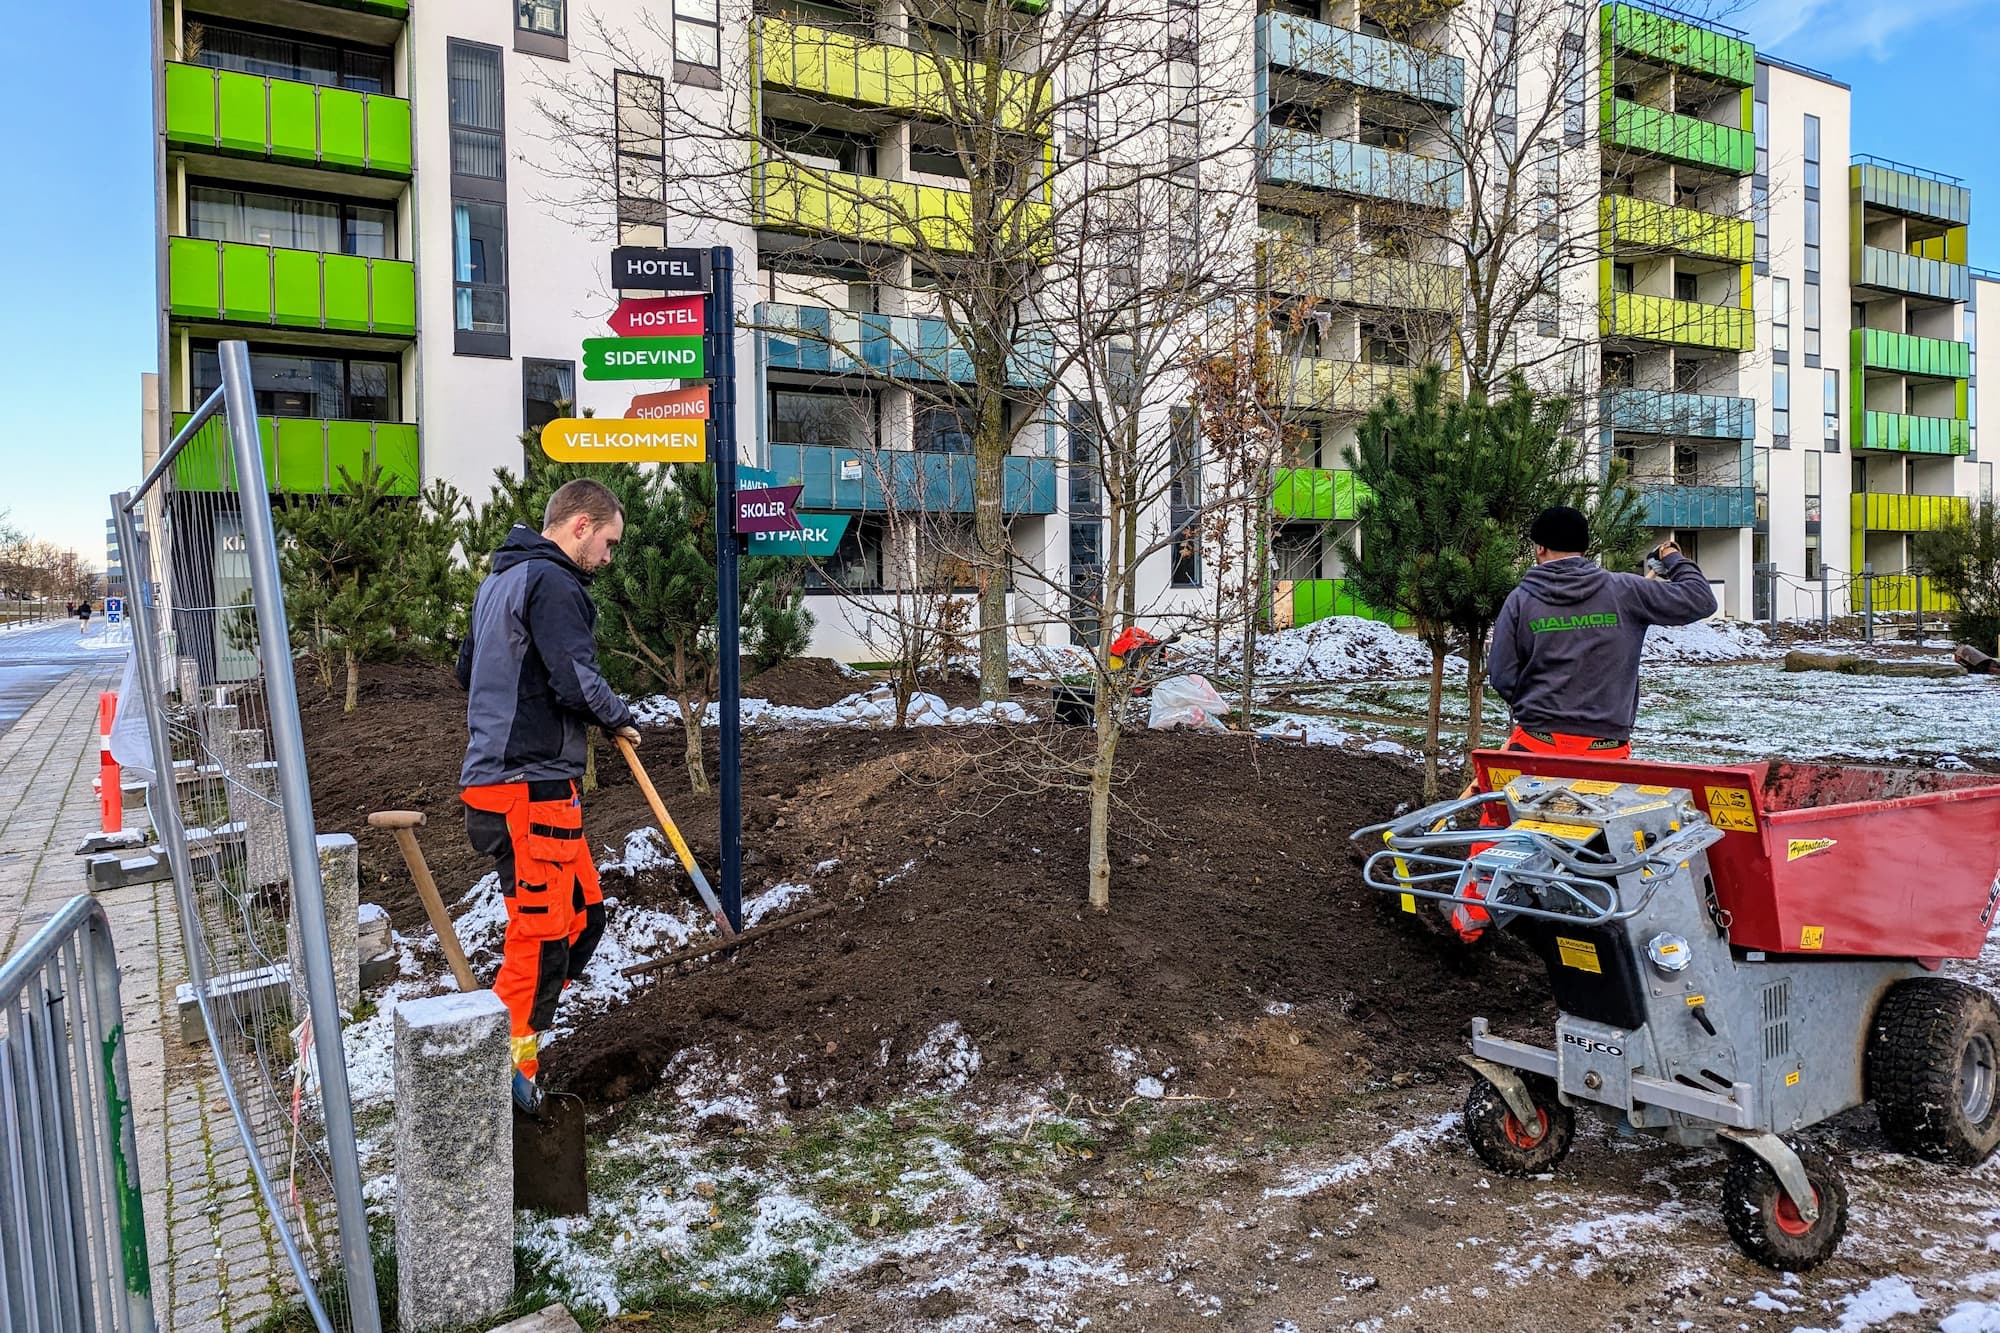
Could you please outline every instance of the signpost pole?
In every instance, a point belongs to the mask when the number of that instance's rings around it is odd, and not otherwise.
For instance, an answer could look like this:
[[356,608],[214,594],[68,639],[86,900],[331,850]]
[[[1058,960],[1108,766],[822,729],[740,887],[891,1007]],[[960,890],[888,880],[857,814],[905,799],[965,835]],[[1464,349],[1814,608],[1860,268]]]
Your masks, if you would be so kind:
[[741,540],[736,532],[737,447],[736,436],[736,381],[733,305],[733,248],[719,245],[710,251],[710,279],[706,317],[707,369],[713,385],[709,437],[715,474],[720,676],[720,874],[717,889],[724,910],[734,928],[741,930],[742,850],[740,734],[740,607],[738,558]]

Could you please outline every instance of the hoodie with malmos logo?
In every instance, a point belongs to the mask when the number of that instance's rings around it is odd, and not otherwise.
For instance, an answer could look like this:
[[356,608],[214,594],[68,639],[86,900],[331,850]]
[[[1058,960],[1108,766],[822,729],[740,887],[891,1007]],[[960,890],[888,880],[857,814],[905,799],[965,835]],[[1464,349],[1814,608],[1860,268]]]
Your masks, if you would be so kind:
[[1637,711],[1641,650],[1650,625],[1688,625],[1714,614],[1718,606],[1705,575],[1694,562],[1674,552],[1663,558],[1657,579],[1607,571],[1583,556],[1573,556],[1530,567],[1504,604],[1494,628],[1488,670],[1493,687],[1510,705],[1516,726],[1532,731],[1565,733],[1622,742],[1628,740]]

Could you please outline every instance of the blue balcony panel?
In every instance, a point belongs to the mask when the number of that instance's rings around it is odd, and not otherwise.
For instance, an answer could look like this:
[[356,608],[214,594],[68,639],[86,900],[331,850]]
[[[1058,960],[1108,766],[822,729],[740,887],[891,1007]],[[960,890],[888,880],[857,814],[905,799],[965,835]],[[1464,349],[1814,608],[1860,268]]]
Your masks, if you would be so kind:
[[1606,390],[1601,397],[1602,424],[1610,430],[1634,433],[1736,440],[1755,438],[1756,403],[1748,398],[1625,388]]
[[[904,450],[863,451],[844,447],[774,443],[768,446],[769,467],[779,485],[804,484],[800,509],[818,512],[879,512],[894,507],[905,512],[971,513],[974,499],[974,459],[968,454],[929,453]],[[1056,512],[1056,462],[1049,456],[1016,456],[1006,458],[1002,508],[1010,515],[1047,515]]]

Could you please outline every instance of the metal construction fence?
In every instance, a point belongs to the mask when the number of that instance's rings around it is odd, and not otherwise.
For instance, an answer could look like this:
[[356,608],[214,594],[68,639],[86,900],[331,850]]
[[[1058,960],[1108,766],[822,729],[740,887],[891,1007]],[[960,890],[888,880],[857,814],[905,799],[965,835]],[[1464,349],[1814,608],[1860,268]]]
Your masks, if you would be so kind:
[[334,970],[267,479],[270,471],[256,413],[247,344],[220,344],[221,385],[185,420],[140,485],[111,499],[130,584],[128,607],[154,759],[147,806],[171,869],[191,981],[217,1072],[276,1235],[297,1277],[303,1305],[323,1333],[379,1333],[379,1316],[341,1033],[340,993]]
[[104,909],[92,896],[73,898],[0,968],[0,1333],[82,1330],[92,1333],[150,1333],[155,1328],[116,957]]

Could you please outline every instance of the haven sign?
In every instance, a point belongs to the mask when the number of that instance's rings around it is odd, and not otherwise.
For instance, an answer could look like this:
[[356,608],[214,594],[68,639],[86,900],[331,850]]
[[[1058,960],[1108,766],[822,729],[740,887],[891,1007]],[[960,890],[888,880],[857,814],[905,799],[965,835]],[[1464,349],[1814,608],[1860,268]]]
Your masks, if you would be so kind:
[[641,420],[594,418],[561,418],[546,423],[540,437],[541,448],[552,460],[579,463],[639,462],[699,463],[706,460],[706,423],[696,420]]

